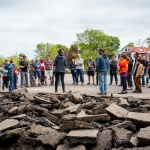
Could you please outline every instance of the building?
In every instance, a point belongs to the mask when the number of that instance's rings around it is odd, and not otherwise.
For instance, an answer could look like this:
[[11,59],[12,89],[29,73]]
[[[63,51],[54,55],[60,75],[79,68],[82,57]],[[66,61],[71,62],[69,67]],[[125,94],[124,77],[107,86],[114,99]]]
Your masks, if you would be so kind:
[[133,55],[136,51],[137,52],[142,56],[146,56],[147,61],[150,56],[150,48],[142,47],[130,46],[126,46],[117,52],[118,56],[118,58],[121,54],[125,54],[132,57],[133,59]]

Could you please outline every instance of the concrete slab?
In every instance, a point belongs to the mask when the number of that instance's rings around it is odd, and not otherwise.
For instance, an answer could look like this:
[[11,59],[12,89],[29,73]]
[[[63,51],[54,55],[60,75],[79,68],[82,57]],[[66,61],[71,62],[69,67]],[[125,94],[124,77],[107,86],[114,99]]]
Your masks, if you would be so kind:
[[0,123],[0,131],[2,131],[6,129],[10,129],[9,128],[17,126],[19,123],[19,121],[14,119],[8,119],[4,120],[4,121]]
[[129,112],[127,116],[127,119],[132,121],[132,122],[136,123],[140,125],[146,126],[150,125],[150,114],[148,113],[143,113]]
[[77,143],[88,144],[93,144],[97,143],[97,139],[99,131],[100,130],[94,129],[87,129],[83,130],[73,130],[68,133],[66,137],[66,139],[71,143],[75,143],[73,144]]
[[112,104],[108,107],[106,109],[107,112],[111,115],[116,118],[123,119],[121,118],[126,118],[129,111],[128,111],[125,109],[121,107],[114,103]]

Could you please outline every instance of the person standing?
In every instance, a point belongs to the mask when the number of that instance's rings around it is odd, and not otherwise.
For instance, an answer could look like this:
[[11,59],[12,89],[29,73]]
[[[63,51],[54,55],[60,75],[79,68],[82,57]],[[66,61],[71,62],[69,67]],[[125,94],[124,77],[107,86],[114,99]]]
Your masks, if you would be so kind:
[[90,78],[92,75],[93,84],[91,85],[95,85],[94,80],[94,73],[96,66],[95,62],[92,60],[92,57],[90,57],[88,63],[87,61],[88,71],[87,73],[88,77],[88,81],[87,85],[90,85]]
[[3,68],[7,65],[6,61],[5,63],[3,63],[2,71],[3,75],[3,82],[2,89],[3,91],[5,87],[8,88],[8,80],[7,73],[8,75],[8,70],[7,70]]
[[[23,56],[22,60],[20,61],[20,69],[21,69],[21,88],[23,88],[24,87],[24,83],[26,87],[28,87],[28,62],[26,61],[26,56]],[[24,80],[24,77],[25,77],[25,80]],[[25,83],[24,82],[25,82]]]
[[8,63],[5,67],[4,65],[4,69],[8,70],[7,76],[9,84],[9,91],[11,92],[13,89],[14,77],[13,79],[14,74],[13,65],[13,61],[11,58],[9,65]]
[[30,65],[29,75],[30,81],[30,86],[33,87],[35,86],[35,82],[34,73],[33,65]]
[[81,86],[83,86],[84,82],[84,77],[83,70],[84,60],[82,59],[80,54],[78,54],[78,57],[75,62],[76,68],[76,84],[74,85],[78,85],[78,78],[80,74],[81,82]]
[[60,49],[58,52],[58,56],[56,57],[54,62],[55,70],[55,92],[58,92],[58,88],[59,76],[61,77],[61,80],[63,92],[65,92],[65,89],[64,78],[66,70],[67,62],[66,57],[63,56],[64,54],[63,50]]
[[77,83],[76,82],[76,67],[74,59],[73,58],[70,65],[71,75],[72,73],[73,84]]
[[[96,59],[96,66],[95,70],[96,74],[96,82],[95,86],[98,86],[98,81],[99,83],[98,79],[98,75],[97,64],[97,60],[98,56]],[[98,55],[99,57],[99,52]]]
[[14,68],[13,67],[14,71],[14,89],[17,89],[17,79],[18,75],[17,66],[16,65],[13,66]]
[[112,85],[113,80],[113,76],[114,76],[116,84],[117,86],[118,82],[117,74],[118,72],[118,68],[116,59],[113,55],[112,59],[109,64],[110,68],[110,84],[108,85]]
[[127,90],[132,90],[133,84],[132,79],[132,75],[133,69],[132,71],[133,67],[133,61],[131,57],[129,57],[128,69],[127,76],[127,80],[128,86]]
[[104,49],[100,49],[99,51],[99,55],[97,59],[97,63],[98,75],[100,87],[99,86],[100,91],[101,92],[97,94],[99,95],[107,95],[107,76],[109,65],[109,60],[106,54],[105,55],[105,51]]
[[47,55],[47,59],[44,64],[45,64],[45,84],[47,87],[47,78],[49,75],[50,79],[50,83],[51,87],[53,84],[53,63],[50,59],[50,55]]
[[144,73],[142,77],[142,86],[145,87],[145,79],[147,66],[147,61],[145,56],[142,56],[141,59],[141,64],[143,65],[144,69]]
[[136,61],[139,56],[139,53],[137,52],[135,52],[133,56],[134,58],[133,73],[133,79],[135,79],[137,69],[138,65],[137,65]]
[[[148,77],[146,78],[150,79],[150,58],[149,58],[147,70]],[[150,85],[147,87],[150,88]]]
[[136,88],[137,89],[131,92],[135,93],[142,93],[141,80],[142,77],[144,73],[144,67],[141,63],[142,60],[141,59],[137,59],[136,64],[137,62],[138,67],[137,68],[136,75],[134,81]]
[[126,89],[127,91],[127,81],[126,83],[127,77],[128,67],[129,59],[126,55],[122,55],[120,58],[119,62],[118,60],[119,72],[120,74],[123,87],[123,90],[117,94],[126,94],[127,93]]
[[[38,58],[36,58],[34,63],[33,64],[35,76],[35,85],[35,86],[39,85],[37,86],[41,86],[41,69],[40,71],[41,65]],[[36,84],[37,81],[36,80],[38,80],[38,84]]]
[[40,67],[41,73],[41,84],[44,85],[45,77],[45,64],[43,59],[41,59],[40,61],[41,69]]

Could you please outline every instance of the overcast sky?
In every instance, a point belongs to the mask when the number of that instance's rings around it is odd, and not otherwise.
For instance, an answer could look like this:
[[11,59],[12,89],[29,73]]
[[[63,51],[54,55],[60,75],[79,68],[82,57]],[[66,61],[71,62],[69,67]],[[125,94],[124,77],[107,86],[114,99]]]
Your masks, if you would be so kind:
[[135,42],[139,39],[143,40],[150,36],[150,0],[0,0],[0,55],[7,56],[21,53],[21,52],[26,54],[29,59],[33,58],[35,54],[34,51],[36,48],[36,44],[42,42],[48,42],[54,44],[60,43],[69,47],[76,39],[76,33],[81,33],[88,28],[89,29],[99,29],[110,35],[119,37],[121,42],[122,47],[130,42]]

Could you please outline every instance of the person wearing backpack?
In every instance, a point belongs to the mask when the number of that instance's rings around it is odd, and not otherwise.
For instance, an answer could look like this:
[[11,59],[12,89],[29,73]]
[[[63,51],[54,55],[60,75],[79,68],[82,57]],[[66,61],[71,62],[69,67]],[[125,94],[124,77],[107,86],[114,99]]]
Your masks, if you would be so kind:
[[7,76],[9,84],[9,91],[11,92],[13,90],[14,76],[13,64],[13,60],[11,58],[10,63],[5,66],[4,65],[4,69],[8,70]]
[[131,92],[135,93],[142,93],[141,80],[144,73],[144,67],[141,63],[142,60],[141,59],[137,59],[136,62],[138,67],[137,68],[136,75],[134,81],[136,88],[137,89]]

